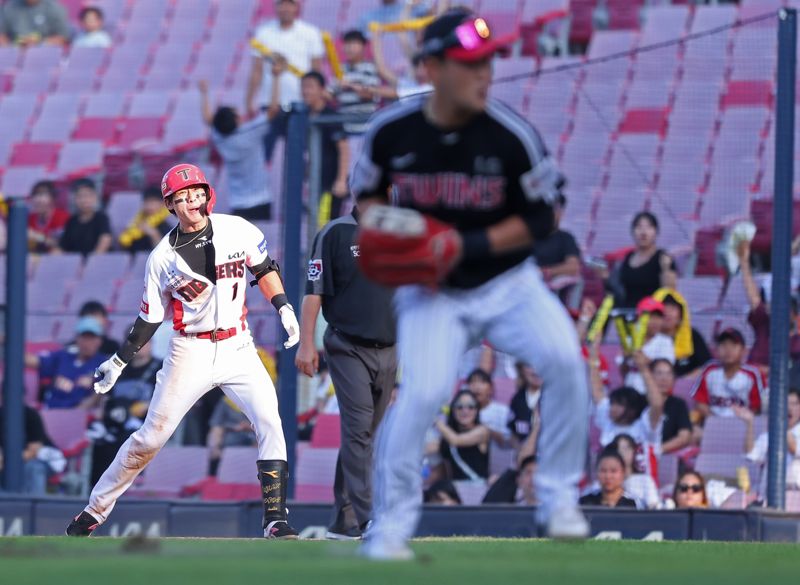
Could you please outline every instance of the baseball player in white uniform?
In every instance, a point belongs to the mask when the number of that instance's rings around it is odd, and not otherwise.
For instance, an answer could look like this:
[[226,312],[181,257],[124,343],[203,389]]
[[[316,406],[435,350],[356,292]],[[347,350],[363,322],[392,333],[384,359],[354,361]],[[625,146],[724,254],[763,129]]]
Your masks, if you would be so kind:
[[351,189],[366,210],[360,225],[360,264],[367,276],[383,284],[399,286],[394,299],[398,322],[398,356],[402,375],[396,402],[387,412],[377,437],[373,486],[373,523],[366,536],[362,554],[372,559],[407,559],[413,556],[406,543],[414,534],[420,514],[422,453],[425,434],[443,405],[451,397],[464,351],[486,338],[496,349],[532,365],[545,381],[540,406],[542,420],[537,478],[538,521],[552,537],[577,538],[588,536],[588,525],[577,505],[578,486],[586,456],[589,398],[586,373],[575,329],[564,307],[545,285],[530,255],[533,241],[548,236],[555,227],[553,208],[564,182],[536,129],[507,106],[488,97],[493,55],[514,39],[493,37],[488,23],[463,9],[443,13],[425,29],[420,53],[434,86],[433,94],[404,100],[375,114],[365,138],[362,153],[351,177]]
[[275,388],[257,354],[246,319],[245,294],[249,278],[277,309],[289,338],[284,344],[288,349],[299,341],[299,327],[292,307],[287,300],[277,264],[268,256],[266,239],[259,229],[240,217],[211,213],[217,197],[199,167],[182,163],[166,171],[161,187],[166,207],[177,216],[180,225],[167,234],[148,257],[140,314],[120,351],[98,367],[94,389],[100,395],[109,391],[133,355],[149,340],[164,319],[171,318],[175,332],[161,370],[157,374],[156,386],[143,426],[129,437],[92,491],[88,506],[68,525],[67,535],[88,536],[107,519],[117,500],[165,444],[192,405],[216,385],[245,413],[254,428],[258,443],[257,469],[263,491],[265,538],[296,539],[298,533],[288,524],[286,507],[287,457]]

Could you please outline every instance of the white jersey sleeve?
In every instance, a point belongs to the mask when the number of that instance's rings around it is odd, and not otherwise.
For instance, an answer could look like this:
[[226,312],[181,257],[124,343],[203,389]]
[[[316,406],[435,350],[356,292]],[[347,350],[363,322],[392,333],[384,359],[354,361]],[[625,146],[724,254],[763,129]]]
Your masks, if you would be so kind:
[[155,253],[151,253],[146,264],[143,296],[140,307],[139,317],[143,320],[149,323],[159,323],[165,320],[171,296],[163,285],[158,261]]
[[266,260],[268,256],[267,242],[265,237],[261,230],[253,224],[247,221],[242,221],[241,226],[243,238],[242,239],[245,249],[245,255],[246,265],[249,267],[257,266]]

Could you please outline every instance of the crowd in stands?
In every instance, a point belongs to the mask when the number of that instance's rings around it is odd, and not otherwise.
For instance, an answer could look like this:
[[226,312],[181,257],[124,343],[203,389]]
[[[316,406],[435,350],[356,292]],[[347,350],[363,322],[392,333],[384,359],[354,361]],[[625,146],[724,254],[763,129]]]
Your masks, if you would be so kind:
[[[747,503],[763,499],[766,457],[766,435],[756,430],[768,398],[770,305],[753,272],[749,244],[743,241],[737,250],[749,308],[749,331],[724,326],[711,338],[692,325],[692,306],[686,301],[675,259],[659,245],[659,217],[643,210],[630,223],[631,247],[623,255],[600,262],[583,257],[575,237],[561,228],[533,249],[544,278],[574,314],[576,330],[582,341],[593,405],[590,447],[581,502],[587,505],[646,508],[722,506],[729,495],[741,468],[752,462],[756,490],[747,490]],[[414,34],[400,36],[409,63],[402,76],[384,61],[385,33],[369,24],[395,22],[429,14],[450,4],[382,0],[340,37],[344,57],[340,78],[327,79],[324,73],[325,44],[320,30],[302,19],[300,1],[277,0],[275,17],[257,28],[254,38],[267,52],[254,48],[244,104],[215,105],[207,81],[198,79],[202,118],[228,177],[226,196],[232,212],[252,220],[274,220],[274,194],[269,191],[266,165],[287,129],[288,106],[303,100],[314,117],[340,113],[368,115],[390,101],[429,90],[424,68],[414,56]],[[486,346],[464,358],[467,374],[428,436],[424,469],[426,502],[458,506],[479,492],[478,502],[535,505],[534,481],[539,424],[539,403],[547,389],[530,364],[512,363]],[[118,340],[108,339],[108,313],[98,302],[82,307],[73,337],[60,349],[26,356],[26,366],[37,372],[41,410],[78,409],[85,414],[93,457],[88,481],[93,483],[127,437],[142,424],[161,361],[148,344],[136,355],[111,393],[100,398],[91,391],[93,370],[118,348]],[[72,183],[69,211],[54,182],[42,180],[30,190],[29,251],[38,254],[78,253],[86,256],[110,251],[147,252],[174,226],[156,185],[143,189],[141,208],[120,233],[113,233],[97,184],[88,178]],[[56,0],[9,0],[0,7],[0,45],[66,44],[84,47],[111,46],[101,10],[87,5],[80,14],[81,31],[71,31],[66,13]],[[176,444],[208,446],[208,475],[215,476],[226,448],[254,445],[255,438],[244,414],[218,391],[206,396],[191,412],[174,439]],[[352,155],[346,135],[364,130],[361,122],[325,125],[322,141],[320,218],[334,218],[346,212],[348,200],[347,175]],[[57,480],[66,467],[66,455],[54,447],[37,409],[26,409],[26,491],[39,494],[60,489]],[[734,474],[703,473],[702,460],[708,421],[721,418],[740,421],[746,430],[743,444],[730,454]],[[800,488],[800,392],[793,389],[788,398],[789,420],[787,470],[790,487]],[[301,440],[312,437],[316,416],[338,412],[324,366],[316,380],[315,404],[299,418]],[[588,266],[613,297],[616,312],[602,334],[590,340],[589,329],[600,316],[602,297],[581,294]],[[791,386],[800,390],[800,337],[796,301],[790,315]],[[568,210],[568,189],[555,206],[557,223]],[[511,391],[497,397],[499,380],[512,380]],[[617,317],[629,325],[622,332],[614,330]],[[640,327],[640,343],[632,342]]]

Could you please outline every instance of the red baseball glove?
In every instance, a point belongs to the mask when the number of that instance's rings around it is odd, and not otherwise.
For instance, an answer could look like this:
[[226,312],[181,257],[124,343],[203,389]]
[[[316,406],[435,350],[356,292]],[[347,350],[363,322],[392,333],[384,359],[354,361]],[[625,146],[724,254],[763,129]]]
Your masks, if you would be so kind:
[[366,276],[375,282],[392,287],[409,284],[418,284],[434,286],[440,283],[458,262],[461,252],[461,237],[453,227],[413,210],[373,204],[361,218],[358,236],[360,266]]

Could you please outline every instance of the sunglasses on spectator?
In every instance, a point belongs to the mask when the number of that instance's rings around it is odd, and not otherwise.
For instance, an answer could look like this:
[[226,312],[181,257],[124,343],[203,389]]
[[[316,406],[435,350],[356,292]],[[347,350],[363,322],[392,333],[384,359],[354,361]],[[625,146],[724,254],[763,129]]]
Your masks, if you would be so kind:
[[455,411],[456,410],[476,410],[477,408],[477,404],[473,403],[459,403],[454,406]]
[[690,491],[693,493],[702,493],[703,489],[702,485],[698,484],[680,484],[678,487],[680,493],[687,493]]

